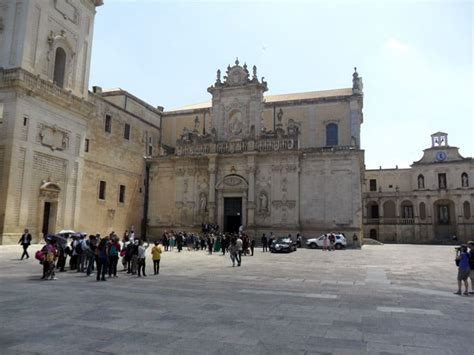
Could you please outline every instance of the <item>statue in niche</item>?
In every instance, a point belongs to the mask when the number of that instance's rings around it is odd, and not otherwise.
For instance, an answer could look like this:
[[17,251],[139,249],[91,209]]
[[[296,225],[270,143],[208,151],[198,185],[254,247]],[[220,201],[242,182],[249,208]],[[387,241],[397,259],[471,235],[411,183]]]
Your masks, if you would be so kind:
[[423,189],[425,187],[424,184],[424,177],[421,175],[419,175],[418,178],[418,187],[419,189]]
[[199,116],[196,116],[194,120],[194,131],[198,132],[199,130],[200,123]]
[[240,134],[241,133],[243,128],[242,115],[240,111],[237,111],[231,115],[229,122],[229,127],[231,134],[236,135]]
[[199,208],[201,212],[205,212],[206,211],[207,203],[207,199],[205,194],[203,192],[200,197],[199,206]]
[[261,192],[259,196],[260,204],[260,211],[267,211],[268,209],[268,198],[265,192]]
[[468,187],[469,185],[468,175],[465,173],[463,173],[462,176],[462,187]]

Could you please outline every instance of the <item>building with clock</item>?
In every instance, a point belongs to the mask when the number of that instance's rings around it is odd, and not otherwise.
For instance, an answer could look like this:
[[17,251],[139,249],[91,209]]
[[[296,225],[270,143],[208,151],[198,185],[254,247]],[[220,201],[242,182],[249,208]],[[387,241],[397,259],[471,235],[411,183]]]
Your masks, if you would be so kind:
[[466,241],[474,237],[474,217],[472,208],[474,201],[474,159],[460,156],[459,148],[448,145],[448,133],[438,132],[431,135],[431,147],[424,150],[422,158],[414,163],[407,169],[386,169],[366,170],[363,198],[364,202],[364,227],[365,235],[378,240],[388,242],[408,243],[419,242],[441,242],[449,240],[455,235],[460,241]]

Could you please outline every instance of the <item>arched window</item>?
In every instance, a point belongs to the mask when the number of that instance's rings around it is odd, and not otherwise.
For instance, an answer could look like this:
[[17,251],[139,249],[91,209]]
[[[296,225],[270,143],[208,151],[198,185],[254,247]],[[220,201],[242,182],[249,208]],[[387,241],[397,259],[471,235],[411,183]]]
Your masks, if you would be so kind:
[[420,189],[424,189],[425,188],[424,177],[422,174],[419,174],[417,180],[418,184],[418,188]]
[[465,219],[470,219],[471,213],[470,203],[467,201],[466,200],[463,204],[463,208],[464,216]]
[[463,172],[461,175],[461,179],[462,187],[469,187],[469,178],[467,173]]
[[326,145],[329,146],[333,146],[338,145],[338,125],[335,123],[328,123],[326,127]]
[[421,220],[424,220],[426,217],[426,206],[424,202],[421,202],[419,205],[419,215]]
[[380,218],[379,217],[379,207],[377,203],[377,202],[372,201],[374,202],[370,202],[367,206],[367,210],[369,218],[376,219]]
[[66,53],[63,48],[59,47],[56,50],[54,66],[54,70],[53,81],[54,82],[60,87],[64,87],[65,76],[66,68]]

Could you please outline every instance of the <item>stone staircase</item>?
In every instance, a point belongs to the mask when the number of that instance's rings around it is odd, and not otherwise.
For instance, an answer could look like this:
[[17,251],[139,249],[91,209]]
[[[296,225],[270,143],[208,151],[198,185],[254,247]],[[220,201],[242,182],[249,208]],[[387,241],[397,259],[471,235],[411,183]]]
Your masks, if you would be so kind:
[[374,239],[370,238],[364,238],[364,245],[382,245],[384,244]]

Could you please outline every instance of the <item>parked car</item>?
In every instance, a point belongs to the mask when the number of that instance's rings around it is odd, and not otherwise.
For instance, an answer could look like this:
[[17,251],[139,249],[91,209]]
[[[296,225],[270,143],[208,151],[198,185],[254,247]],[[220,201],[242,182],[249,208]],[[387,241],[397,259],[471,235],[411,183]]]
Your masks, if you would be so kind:
[[[311,238],[306,240],[306,246],[312,249],[321,248],[324,246],[324,239],[325,235],[324,234],[316,238]],[[335,234],[336,239],[335,244],[335,248],[338,249],[342,249],[346,247],[347,246],[347,242],[345,237],[341,234]]]
[[274,253],[279,252],[292,252],[297,250],[296,242],[291,239],[292,238],[286,237],[281,237],[273,240],[273,241],[269,248],[270,252]]

